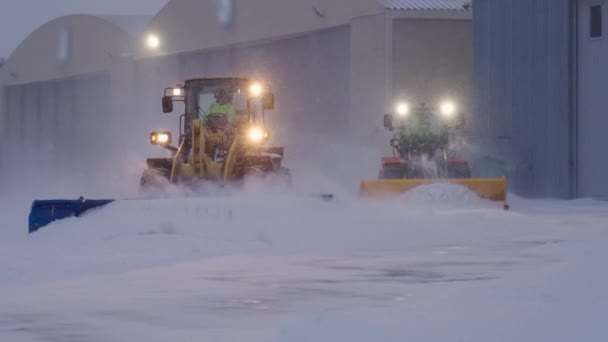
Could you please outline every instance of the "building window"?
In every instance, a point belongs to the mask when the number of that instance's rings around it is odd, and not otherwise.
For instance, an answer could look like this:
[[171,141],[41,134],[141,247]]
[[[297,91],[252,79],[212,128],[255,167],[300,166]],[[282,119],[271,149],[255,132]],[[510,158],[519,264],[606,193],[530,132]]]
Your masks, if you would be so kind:
[[218,22],[225,27],[228,27],[232,25],[234,18],[234,0],[217,0],[218,7],[217,18]]
[[602,5],[594,5],[596,6],[591,6],[590,11],[590,38],[598,38],[602,37],[603,32],[602,31]]
[[59,31],[58,37],[57,52],[57,57],[58,61],[62,64],[68,64],[71,58],[72,42],[72,36],[70,31],[66,29]]

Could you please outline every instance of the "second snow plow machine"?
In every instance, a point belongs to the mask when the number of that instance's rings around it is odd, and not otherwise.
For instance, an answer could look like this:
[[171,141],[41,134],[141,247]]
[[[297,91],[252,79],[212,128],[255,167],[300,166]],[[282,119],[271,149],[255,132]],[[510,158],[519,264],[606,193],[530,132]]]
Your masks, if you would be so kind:
[[274,109],[274,96],[269,86],[246,78],[189,79],[182,85],[165,89],[163,100],[163,113],[173,113],[173,103],[178,101],[185,103],[185,113],[180,118],[180,134],[177,146],[172,145],[171,133],[167,131],[152,132],[150,136],[150,142],[171,152],[171,158],[147,159],[148,168],[144,172],[141,179],[141,189],[145,191],[162,189],[168,184],[178,184],[198,188],[209,182],[223,185],[237,183],[249,175],[269,176],[278,181],[290,182],[290,170],[282,166],[284,147],[270,147],[265,145],[269,137],[269,132],[265,126],[265,111]]
[[485,199],[502,202],[504,209],[508,210],[505,178],[473,178],[468,160],[458,157],[452,148],[458,129],[464,125],[464,116],[458,113],[455,103],[445,102],[437,108],[429,107],[424,104],[412,109],[407,103],[398,103],[395,112],[384,116],[384,127],[392,132],[396,132],[390,142],[394,156],[382,158],[381,167],[378,179],[361,181],[360,188],[360,197],[369,198],[395,197],[405,193],[419,186],[428,184],[445,183],[461,185]]

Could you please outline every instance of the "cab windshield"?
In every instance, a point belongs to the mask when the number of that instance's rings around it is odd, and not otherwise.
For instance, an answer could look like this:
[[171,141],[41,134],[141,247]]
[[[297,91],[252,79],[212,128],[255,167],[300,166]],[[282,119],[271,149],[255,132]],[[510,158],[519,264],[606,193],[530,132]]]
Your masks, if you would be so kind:
[[434,111],[430,109],[418,109],[402,122],[401,129],[401,134],[408,136],[414,136],[425,137],[438,135],[442,133],[444,129],[444,124],[440,116]]
[[186,111],[188,120],[201,119],[207,120],[214,114],[223,115],[227,114],[232,122],[238,121],[255,123],[260,120],[263,120],[263,108],[261,99],[250,96],[250,88],[251,82],[247,79],[203,79],[189,81],[186,85]]
[[240,88],[234,89],[230,89],[211,87],[205,87],[198,93],[197,100],[199,111],[199,118],[205,118],[209,116],[224,114],[229,112],[231,116],[234,115],[234,119],[245,120],[248,118],[248,102],[244,92]]

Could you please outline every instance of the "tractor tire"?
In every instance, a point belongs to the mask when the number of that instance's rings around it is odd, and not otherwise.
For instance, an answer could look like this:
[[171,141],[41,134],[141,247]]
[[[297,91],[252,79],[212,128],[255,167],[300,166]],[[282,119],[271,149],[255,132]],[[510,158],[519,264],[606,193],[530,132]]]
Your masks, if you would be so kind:
[[279,172],[282,168],[283,170],[282,163],[282,157],[272,157],[271,160],[272,166],[272,170],[275,172]]
[[290,169],[282,167],[275,171],[254,170],[252,169],[247,171],[244,177],[245,184],[253,184],[257,187],[264,187],[268,188],[279,187],[279,188],[288,187],[292,185],[292,179]]
[[167,170],[161,169],[146,169],[142,174],[140,181],[140,192],[161,191],[165,190],[169,183],[169,175]]
[[380,179],[388,179],[386,180],[395,179],[401,179],[408,178],[408,173],[406,167],[401,165],[386,165],[381,172]]
[[292,185],[292,177],[290,169],[282,167],[277,170],[268,172],[261,172],[260,177],[271,184]]
[[292,177],[291,172],[289,168],[281,167],[280,169],[274,172],[272,177],[276,179],[279,182],[283,183],[287,185],[291,185],[292,183]]
[[469,166],[467,165],[450,165],[452,166],[448,166],[448,178],[457,179],[467,179],[472,178],[471,170]]

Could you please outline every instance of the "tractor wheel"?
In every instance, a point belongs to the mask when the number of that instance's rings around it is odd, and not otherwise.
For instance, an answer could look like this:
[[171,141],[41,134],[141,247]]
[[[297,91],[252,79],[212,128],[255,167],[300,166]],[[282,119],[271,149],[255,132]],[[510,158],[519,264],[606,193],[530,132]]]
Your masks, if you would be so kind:
[[281,168],[275,171],[248,170],[243,178],[244,184],[247,189],[257,190],[268,189],[283,189],[292,185],[291,171],[286,168]]
[[272,173],[272,178],[276,180],[276,181],[284,184],[291,185],[292,183],[292,177],[290,169],[283,167],[280,168],[280,169]]
[[169,175],[167,170],[159,169],[146,169],[142,174],[140,181],[140,192],[161,191],[165,189],[169,183]]
[[274,172],[278,172],[283,169],[282,164],[282,157],[272,157],[271,160],[272,165],[272,169]]
[[457,179],[467,179],[472,177],[470,166],[462,164],[464,165],[452,165],[448,166],[448,178]]
[[399,179],[408,178],[407,175],[407,171],[405,166],[401,165],[385,165],[382,171],[381,172],[381,179]]
[[292,180],[291,173],[290,169],[282,167],[274,171],[254,170],[250,170],[246,173],[246,177],[248,177],[256,179],[261,180],[269,184],[283,184],[290,185]]

